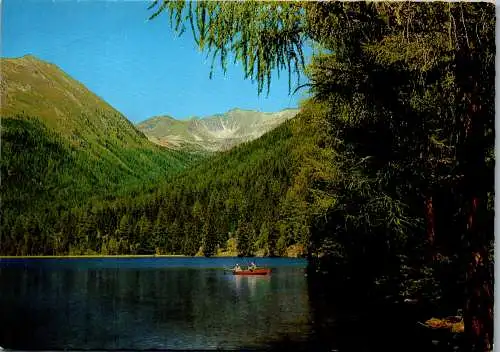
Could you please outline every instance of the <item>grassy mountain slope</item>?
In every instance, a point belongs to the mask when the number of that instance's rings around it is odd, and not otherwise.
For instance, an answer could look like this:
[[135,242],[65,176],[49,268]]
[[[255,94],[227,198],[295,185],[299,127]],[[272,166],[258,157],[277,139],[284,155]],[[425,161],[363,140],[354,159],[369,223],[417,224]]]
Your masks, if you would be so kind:
[[233,109],[226,113],[202,118],[193,118],[186,120],[177,120],[168,116],[154,117],[138,124],[137,128],[143,132],[152,141],[158,144],[175,148],[215,151],[227,150],[239,144],[256,139],[297,114],[298,109],[287,109],[274,113],[267,113],[249,110]]
[[2,100],[1,109],[2,127],[1,188],[3,215],[2,228],[9,228],[20,215],[29,218],[44,217],[46,213],[80,205],[91,197],[104,198],[126,193],[130,190],[150,187],[167,176],[183,169],[199,157],[160,147],[152,143],[121,114],[54,65],[41,61],[29,55],[18,59],[1,59],[1,85]]
[[125,146],[136,147],[143,147],[148,144],[144,142],[143,134],[136,130],[130,122],[106,102],[90,91],[82,84],[72,78],[55,65],[38,59],[30,54],[20,58],[10,59],[1,59],[2,78],[1,83],[2,104],[1,109],[2,117],[14,117],[19,115],[37,117],[48,127],[71,141],[74,146],[90,140],[99,141],[117,139]]

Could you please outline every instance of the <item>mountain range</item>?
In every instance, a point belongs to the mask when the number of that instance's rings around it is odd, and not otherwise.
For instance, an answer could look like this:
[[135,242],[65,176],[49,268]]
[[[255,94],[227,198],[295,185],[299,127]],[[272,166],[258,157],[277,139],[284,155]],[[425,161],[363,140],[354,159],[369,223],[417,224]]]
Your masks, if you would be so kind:
[[259,138],[265,133],[275,128],[284,122],[292,118],[298,113],[299,109],[287,109],[273,113],[239,109],[235,108],[225,113],[200,118],[196,117],[184,120],[179,120],[169,116],[159,116],[151,118],[137,124],[136,127],[146,135],[151,141],[160,145],[176,149],[190,150],[217,151],[227,150],[239,144]]

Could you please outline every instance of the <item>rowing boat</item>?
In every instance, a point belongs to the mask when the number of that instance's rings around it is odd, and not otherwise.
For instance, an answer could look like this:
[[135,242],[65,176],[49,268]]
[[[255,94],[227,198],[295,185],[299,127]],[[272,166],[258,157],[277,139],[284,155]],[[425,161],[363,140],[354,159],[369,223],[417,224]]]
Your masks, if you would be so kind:
[[234,275],[265,275],[270,274],[271,270],[272,269],[264,268],[257,268],[259,269],[247,270],[249,269],[245,270],[238,271],[232,270],[232,271]]

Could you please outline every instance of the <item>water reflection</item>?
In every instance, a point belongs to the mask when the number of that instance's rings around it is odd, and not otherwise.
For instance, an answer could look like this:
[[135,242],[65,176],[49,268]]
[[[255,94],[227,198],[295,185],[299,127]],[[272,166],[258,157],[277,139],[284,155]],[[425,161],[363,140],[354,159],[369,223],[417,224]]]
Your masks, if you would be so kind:
[[242,293],[248,291],[251,297],[255,296],[258,292],[262,294],[263,293],[270,290],[270,287],[269,287],[271,280],[270,276],[246,276],[234,275],[233,279],[235,286],[236,292]]
[[0,281],[0,346],[17,349],[201,349],[221,347],[230,349],[261,346],[287,335],[292,339],[300,339],[310,332],[308,294],[305,280],[300,270],[283,268],[269,276],[235,276],[216,269],[170,268],[133,269],[99,268],[52,270],[45,268],[16,268],[2,268]]

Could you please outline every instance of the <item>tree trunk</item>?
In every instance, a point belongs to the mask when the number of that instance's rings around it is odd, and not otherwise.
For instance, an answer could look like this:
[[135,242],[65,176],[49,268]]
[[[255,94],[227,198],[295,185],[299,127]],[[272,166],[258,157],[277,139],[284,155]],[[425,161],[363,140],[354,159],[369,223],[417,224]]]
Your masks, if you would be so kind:
[[466,300],[464,314],[465,333],[469,336],[471,351],[489,351],[492,349],[493,327],[493,301],[491,275],[487,249],[483,234],[479,230],[476,222],[478,210],[484,206],[484,202],[477,197],[473,197],[468,220],[468,244],[470,256],[468,259],[468,263],[466,275]]
[[[469,104],[468,111],[465,117],[465,139],[461,156],[464,163],[464,188],[465,200],[468,204],[465,238],[467,259],[466,280],[466,296],[464,316],[465,333],[468,339],[470,351],[488,351],[492,350],[493,326],[493,303],[491,274],[487,248],[487,229],[484,225],[484,215],[486,211],[487,187],[485,183],[488,182],[485,160],[486,155],[485,140],[485,113],[479,101],[478,88],[480,77],[479,72],[475,70],[475,74],[468,77],[469,83],[468,87],[472,88],[465,96]],[[472,68],[465,71],[471,73]]]
[[425,208],[427,228],[426,230],[427,234],[428,251],[430,259],[433,260],[435,259],[435,251],[434,247],[435,241],[435,216],[434,212],[433,197],[429,192],[425,199]]

